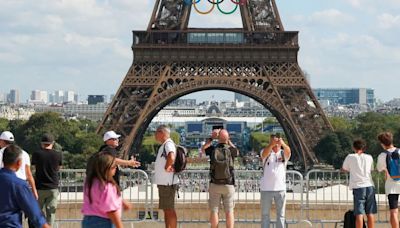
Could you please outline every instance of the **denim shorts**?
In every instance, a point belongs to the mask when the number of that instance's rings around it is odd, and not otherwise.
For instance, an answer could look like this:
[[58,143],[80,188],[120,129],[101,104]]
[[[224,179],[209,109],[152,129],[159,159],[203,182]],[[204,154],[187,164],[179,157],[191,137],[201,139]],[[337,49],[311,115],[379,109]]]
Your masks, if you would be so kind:
[[115,227],[111,221],[110,219],[102,218],[104,217],[92,216],[84,216],[82,223],[82,228],[115,228]]
[[375,196],[375,189],[373,186],[369,186],[371,187],[368,187],[353,189],[354,210],[354,215],[371,214],[376,214],[377,212],[377,208]]

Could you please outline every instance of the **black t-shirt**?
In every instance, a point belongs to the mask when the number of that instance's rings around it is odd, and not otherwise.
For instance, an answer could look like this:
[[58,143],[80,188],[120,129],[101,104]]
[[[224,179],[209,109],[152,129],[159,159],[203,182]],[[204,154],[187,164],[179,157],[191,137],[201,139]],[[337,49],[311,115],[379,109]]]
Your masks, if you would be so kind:
[[[224,147],[225,144],[220,143],[219,142],[216,146],[212,145],[209,147],[205,149],[205,152],[207,156],[211,156],[215,149],[215,148],[220,147]],[[233,147],[230,146],[229,149],[233,158],[237,157],[238,155],[239,157],[239,150],[237,148]]]
[[[102,145],[97,153],[102,152],[106,152],[115,157],[119,156],[118,155],[118,151],[114,148],[111,147],[107,145]],[[113,178],[118,185],[119,187],[120,185],[120,171],[118,167],[119,166],[117,166],[115,174],[113,177]],[[90,160],[90,158],[88,163],[89,165]]]
[[35,165],[35,176],[36,188],[40,190],[57,189],[59,184],[59,177],[58,173],[61,165],[62,165],[62,153],[54,150],[45,149],[41,149],[41,150],[34,152],[32,156],[32,165]]

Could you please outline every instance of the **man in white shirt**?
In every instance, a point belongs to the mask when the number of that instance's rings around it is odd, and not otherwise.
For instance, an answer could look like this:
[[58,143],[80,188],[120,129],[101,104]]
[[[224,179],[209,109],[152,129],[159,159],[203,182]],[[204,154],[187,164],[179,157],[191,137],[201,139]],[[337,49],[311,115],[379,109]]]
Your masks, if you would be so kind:
[[353,194],[354,214],[356,218],[356,228],[363,228],[363,215],[366,214],[368,219],[368,228],[374,228],[374,216],[377,212],[377,208],[375,196],[375,191],[374,184],[372,179],[371,172],[373,169],[373,159],[371,155],[363,153],[366,147],[366,143],[363,140],[359,139],[353,142],[353,149],[354,153],[347,155],[343,163],[342,170],[350,173],[349,188],[353,190]]
[[161,144],[159,148],[155,163],[155,168],[154,183],[157,184],[159,195],[159,208],[164,211],[165,227],[170,228],[177,228],[177,217],[175,209],[175,196],[177,189],[177,185],[179,182],[178,176],[174,175],[173,165],[175,161],[176,152],[176,148],[175,144],[170,137],[170,129],[164,125],[160,125],[156,130],[155,135],[155,140]]
[[286,227],[285,226],[286,182],[286,167],[291,155],[291,149],[283,140],[279,134],[271,134],[269,145],[264,148],[261,152],[261,156],[263,163],[263,175],[260,182],[262,215],[262,228],[270,228],[270,210],[272,206],[272,201],[275,201],[277,220],[275,227],[280,228]]
[[[31,164],[29,155],[26,151],[22,150],[22,164],[18,171],[16,172],[16,176],[21,179],[27,181],[31,187],[31,189],[36,199],[38,199],[38,195],[34,179],[30,168]],[[8,145],[13,144],[14,144],[14,135],[9,131],[5,131],[1,133],[0,138],[0,168],[4,167],[3,162],[3,156],[4,150]]]
[[390,212],[390,221],[392,228],[399,228],[398,211],[398,199],[400,192],[400,181],[396,181],[391,178],[388,171],[387,166],[386,160],[387,156],[387,153],[399,153],[399,149],[393,145],[393,137],[392,133],[388,132],[384,132],[378,135],[378,139],[382,147],[385,151],[381,153],[378,157],[377,170],[381,172],[385,172],[386,177],[385,188],[385,192],[388,197]]

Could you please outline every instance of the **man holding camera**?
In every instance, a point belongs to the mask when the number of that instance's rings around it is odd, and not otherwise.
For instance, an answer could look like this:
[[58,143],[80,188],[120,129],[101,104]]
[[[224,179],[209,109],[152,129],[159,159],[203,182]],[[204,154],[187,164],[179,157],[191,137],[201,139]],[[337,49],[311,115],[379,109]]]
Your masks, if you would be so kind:
[[[228,131],[224,129],[213,129],[211,136],[203,146],[201,151],[210,157],[210,174],[209,197],[210,219],[211,227],[214,228],[218,227],[219,220],[218,215],[219,206],[222,200],[224,206],[226,217],[226,228],[234,228],[234,196],[235,190],[234,186],[235,182],[234,175],[233,159],[238,156],[239,152],[230,140]],[[218,139],[218,144],[214,146],[212,144],[213,139]]]
[[263,175],[260,181],[261,198],[262,216],[262,228],[270,228],[270,211],[273,199],[275,201],[277,220],[275,227],[280,228],[286,227],[285,226],[286,182],[286,167],[291,155],[291,148],[284,142],[279,133],[271,134],[269,145],[264,148],[261,152],[261,156],[263,163]]

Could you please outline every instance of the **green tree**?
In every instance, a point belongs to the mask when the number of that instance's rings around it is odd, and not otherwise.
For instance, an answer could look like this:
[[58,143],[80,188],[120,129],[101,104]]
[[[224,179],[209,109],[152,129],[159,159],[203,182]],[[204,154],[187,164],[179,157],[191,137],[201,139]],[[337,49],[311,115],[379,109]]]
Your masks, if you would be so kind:
[[178,144],[176,145],[180,144],[180,136],[178,132],[171,132],[171,136],[170,134],[171,139],[176,143],[174,144]]
[[336,168],[340,168],[344,159],[352,150],[352,137],[350,132],[341,131],[339,132],[333,132],[328,134],[324,137],[319,142],[314,149],[315,152],[319,160],[324,163],[332,165]]
[[29,152],[33,152],[35,150],[39,147],[40,140],[43,134],[47,132],[53,134],[57,140],[59,135],[63,134],[69,130],[65,122],[58,113],[47,112],[45,113],[41,113],[32,115],[28,121],[23,124],[20,128],[20,133],[18,133],[19,137],[23,137],[23,141],[16,141]]
[[357,137],[364,139],[367,143],[368,152],[374,157],[376,158],[382,150],[382,149],[377,139],[378,134],[385,131],[395,132],[399,127],[399,120],[398,116],[381,114],[381,113],[368,112],[360,115],[356,117],[355,122],[355,128],[352,133]]
[[2,132],[8,130],[9,130],[9,122],[8,120],[4,118],[0,118],[0,132]]
[[258,153],[263,148],[269,143],[270,139],[269,135],[261,133],[262,132],[252,132],[250,135],[250,146],[253,150],[254,151]]
[[144,136],[140,150],[138,160],[142,163],[140,164],[144,167],[149,164],[150,164],[155,160],[158,149],[160,145],[155,139],[153,135],[146,135],[148,136]]
[[329,120],[332,126],[335,131],[351,131],[354,127],[354,122],[348,119],[340,117],[330,117]]

